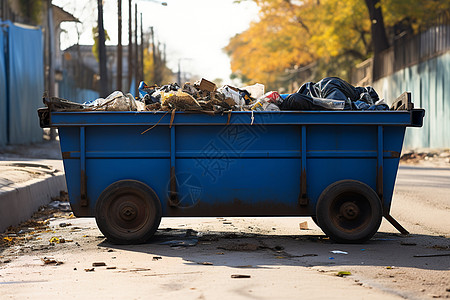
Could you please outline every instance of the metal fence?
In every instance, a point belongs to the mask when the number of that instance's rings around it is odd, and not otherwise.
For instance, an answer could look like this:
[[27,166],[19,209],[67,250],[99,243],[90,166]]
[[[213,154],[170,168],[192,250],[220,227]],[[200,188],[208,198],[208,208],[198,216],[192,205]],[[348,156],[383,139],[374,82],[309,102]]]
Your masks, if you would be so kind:
[[397,71],[423,62],[437,56],[441,55],[450,50],[450,13],[447,12],[440,15],[435,21],[434,25],[423,30],[419,33],[413,36],[403,35],[394,40],[393,46],[380,54],[375,60],[377,63],[373,65],[373,81],[392,74]]
[[43,136],[36,110],[42,105],[42,97],[44,88],[43,42],[41,29],[34,27],[16,25],[9,21],[4,22],[0,22],[0,48],[0,90],[0,146],[7,144],[26,144],[41,141]]

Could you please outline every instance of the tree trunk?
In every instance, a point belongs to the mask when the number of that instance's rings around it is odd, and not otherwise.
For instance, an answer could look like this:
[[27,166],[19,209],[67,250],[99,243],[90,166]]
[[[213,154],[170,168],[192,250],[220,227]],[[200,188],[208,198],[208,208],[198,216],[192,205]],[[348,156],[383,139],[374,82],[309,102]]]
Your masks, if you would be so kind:
[[371,24],[372,41],[374,56],[376,56],[384,50],[389,48],[389,43],[387,38],[386,33],[382,12],[379,2],[379,0],[365,0],[366,5],[368,9],[370,18],[372,25]]
[[133,77],[133,52],[132,31],[132,0],[129,0],[128,5],[128,57],[127,55],[128,61],[128,75],[127,86],[125,89],[126,93],[131,92],[131,88]]
[[117,84],[116,90],[122,91],[122,80],[123,64],[122,60],[123,60],[122,36],[122,0],[118,0],[118,35],[117,56],[117,81],[116,86]]

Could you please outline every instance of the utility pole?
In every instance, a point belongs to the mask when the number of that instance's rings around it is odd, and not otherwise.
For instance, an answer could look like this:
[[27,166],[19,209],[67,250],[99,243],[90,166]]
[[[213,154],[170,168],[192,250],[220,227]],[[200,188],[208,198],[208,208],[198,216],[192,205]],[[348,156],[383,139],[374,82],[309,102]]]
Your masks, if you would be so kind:
[[128,21],[128,79],[127,81],[128,85],[126,88],[126,92],[132,91],[131,90],[132,81],[133,73],[133,61],[132,57],[133,53],[132,30],[132,0],[129,0],[128,5],[128,14],[129,12]]
[[53,96],[57,96],[55,95],[55,91],[54,56],[54,33],[53,16],[53,12],[51,0],[47,0],[47,8],[48,12],[47,17],[48,17],[47,21],[48,25],[48,63],[49,67],[48,80],[48,96],[52,97]]
[[144,80],[144,39],[143,24],[143,20],[142,13],[140,13],[140,26],[141,42],[140,61],[140,76],[141,80]]
[[118,35],[117,56],[117,86],[116,90],[121,91],[122,89],[122,80],[123,64],[122,59],[123,61],[122,37],[122,0],[118,0]]
[[140,80],[139,77],[139,58],[138,39],[138,22],[137,15],[138,17],[137,10],[137,3],[135,3],[135,33],[135,52],[134,54],[135,58],[135,62],[134,66],[135,70],[135,88],[134,86],[135,93],[135,97],[139,96],[138,95],[138,81]]
[[98,32],[99,54],[100,76],[100,97],[106,97],[108,92],[108,88],[107,69],[106,61],[107,57],[106,57],[105,34],[103,22],[103,11],[102,0],[98,0]]
[[182,86],[181,81],[181,59],[178,59],[178,65],[177,80],[179,86]]
[[153,27],[154,26],[150,27],[151,35],[152,50],[153,66],[153,83],[159,85],[160,83],[158,82],[157,75],[157,69],[156,54],[154,36],[154,31]]
[[[49,66],[48,75],[48,84],[47,88],[49,97],[56,96],[55,89],[55,78],[54,55],[54,32],[53,15],[52,0],[47,0],[47,8],[48,14],[47,12],[48,36],[48,68]],[[51,127],[50,132],[50,140],[56,140],[56,129]]]

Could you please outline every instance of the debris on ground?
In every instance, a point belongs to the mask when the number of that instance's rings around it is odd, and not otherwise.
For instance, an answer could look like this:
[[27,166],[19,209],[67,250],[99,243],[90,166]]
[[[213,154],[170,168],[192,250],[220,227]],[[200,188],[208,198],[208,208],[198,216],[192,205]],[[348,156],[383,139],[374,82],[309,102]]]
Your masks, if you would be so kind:
[[435,257],[446,256],[450,256],[450,253],[442,253],[438,254],[419,254],[412,256],[415,257]]
[[417,164],[421,162],[434,163],[439,163],[443,165],[447,165],[450,164],[450,149],[439,149],[441,150],[433,149],[424,149],[422,150],[409,150],[401,154],[400,160],[402,163],[411,164]]
[[339,277],[343,277],[347,276],[352,275],[351,272],[347,271],[340,271],[335,275]]
[[57,266],[63,264],[63,262],[55,260],[54,258],[49,258],[45,257],[40,259],[43,261],[44,265],[55,265]]
[[232,277],[230,278],[251,278],[251,275],[236,274],[234,274],[230,276]]
[[106,266],[106,263],[104,262],[94,262],[93,264],[92,262],[92,267],[99,267]]
[[308,224],[307,221],[303,221],[305,222],[301,222],[299,225],[300,230],[309,230]]
[[63,243],[64,243],[67,241],[63,238],[57,237],[54,237],[50,238],[49,242],[52,243],[58,244]]
[[219,249],[233,251],[254,251],[265,248],[263,246],[262,248],[259,244],[247,243],[242,243],[240,244],[230,244],[223,246],[217,248]]
[[335,254],[340,254],[347,255],[348,253],[349,252],[338,250],[333,250],[329,252]]
[[[59,197],[54,198],[59,205],[54,204],[55,201],[50,202],[48,205],[42,206],[35,212],[29,220],[23,222],[16,226],[10,226],[4,233],[0,233],[0,248],[23,244],[28,241],[42,239],[38,236],[43,232],[51,232],[50,223],[51,220],[56,217],[69,219],[74,218],[73,214],[71,211],[66,192],[61,191]],[[54,237],[55,239],[49,243],[63,243],[68,241],[60,237]],[[65,210],[64,206],[60,206],[60,203],[65,203],[69,206],[69,210]]]

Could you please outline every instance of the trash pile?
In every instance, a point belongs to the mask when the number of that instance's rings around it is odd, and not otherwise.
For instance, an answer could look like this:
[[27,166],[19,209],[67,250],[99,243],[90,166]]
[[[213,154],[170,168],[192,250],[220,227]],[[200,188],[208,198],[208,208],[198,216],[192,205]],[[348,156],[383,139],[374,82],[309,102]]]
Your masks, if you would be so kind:
[[297,92],[290,94],[280,94],[275,91],[265,92],[264,85],[257,83],[253,85],[239,88],[228,85],[217,88],[216,84],[203,78],[192,84],[188,82],[181,87],[176,83],[160,86],[148,86],[144,81],[139,84],[139,97],[134,98],[130,93],[125,95],[119,91],[115,91],[105,99],[101,98],[81,104],[76,104],[62,99],[57,103],[45,103],[51,110],[118,111],[186,111],[216,113],[235,111],[287,111],[298,110],[302,111],[321,110],[389,110],[389,106],[383,101],[372,87],[354,87],[340,78],[334,77],[327,77],[316,83],[310,82],[303,84]]

